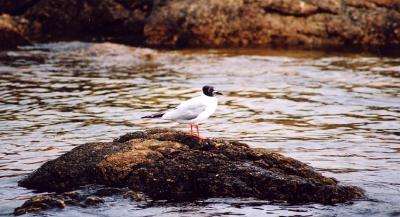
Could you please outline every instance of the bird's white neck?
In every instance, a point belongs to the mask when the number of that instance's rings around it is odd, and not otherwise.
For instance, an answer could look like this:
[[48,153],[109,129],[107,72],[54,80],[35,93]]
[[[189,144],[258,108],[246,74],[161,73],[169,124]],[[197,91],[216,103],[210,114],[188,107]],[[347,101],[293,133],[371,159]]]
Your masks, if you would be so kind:
[[210,96],[206,95],[203,93],[201,93],[201,97],[210,98],[217,98],[214,96]]

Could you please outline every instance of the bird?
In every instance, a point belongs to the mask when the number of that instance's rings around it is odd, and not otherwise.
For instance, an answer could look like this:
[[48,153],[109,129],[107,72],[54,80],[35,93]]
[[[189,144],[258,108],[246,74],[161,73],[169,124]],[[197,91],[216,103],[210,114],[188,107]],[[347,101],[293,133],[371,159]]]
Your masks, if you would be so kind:
[[[190,124],[190,135],[197,137],[201,139],[205,139],[205,137],[201,137],[199,131],[199,124],[205,121],[214,113],[217,108],[218,104],[218,100],[216,95],[224,95],[218,91],[212,86],[207,85],[202,87],[201,95],[190,99],[179,104],[176,108],[169,110],[164,113],[158,113],[142,117],[143,118],[160,118],[164,120],[171,120],[179,123],[186,124]],[[197,136],[193,131],[193,125],[197,130]]]

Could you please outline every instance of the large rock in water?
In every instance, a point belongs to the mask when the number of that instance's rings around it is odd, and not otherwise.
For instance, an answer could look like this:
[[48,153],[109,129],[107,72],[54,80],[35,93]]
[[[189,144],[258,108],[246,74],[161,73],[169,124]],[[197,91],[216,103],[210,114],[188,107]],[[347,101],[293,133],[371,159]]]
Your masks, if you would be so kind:
[[363,197],[363,191],[359,187],[338,185],[335,179],[322,176],[311,167],[299,161],[262,149],[254,149],[240,142],[217,139],[209,139],[201,140],[182,132],[163,129],[150,129],[142,132],[129,133],[111,142],[105,143],[88,143],[75,148],[56,159],[48,162],[19,182],[20,186],[43,191],[51,191],[62,192],[78,188],[88,184],[99,184],[114,187],[128,187],[133,190],[142,192],[154,199],[185,200],[213,197],[252,197],[275,201],[287,201],[293,203],[301,203],[314,202],[326,204],[331,204]]
[[323,49],[339,49],[360,48],[364,49],[385,48],[392,50],[400,48],[400,0],[194,0],[68,0],[1,0],[0,5],[0,13],[9,13],[15,16],[24,17],[30,21],[30,31],[26,36],[35,41],[64,40],[91,40],[91,38],[125,42],[148,46],[189,47],[228,47],[247,46],[278,47],[282,48],[291,47],[299,47]]

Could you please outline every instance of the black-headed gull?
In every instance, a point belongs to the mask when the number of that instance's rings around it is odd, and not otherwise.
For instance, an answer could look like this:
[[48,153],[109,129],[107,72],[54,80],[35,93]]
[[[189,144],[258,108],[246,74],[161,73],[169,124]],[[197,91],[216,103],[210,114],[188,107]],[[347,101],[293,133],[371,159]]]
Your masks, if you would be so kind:
[[168,111],[164,113],[159,113],[142,117],[143,118],[160,118],[166,120],[171,120],[175,121],[179,123],[190,124],[190,135],[193,135],[193,124],[197,130],[197,137],[201,138],[199,132],[199,123],[203,122],[209,118],[215,111],[218,104],[218,100],[214,95],[223,95],[217,91],[211,86],[204,86],[202,89],[202,94],[199,96],[188,100],[183,102],[174,109]]

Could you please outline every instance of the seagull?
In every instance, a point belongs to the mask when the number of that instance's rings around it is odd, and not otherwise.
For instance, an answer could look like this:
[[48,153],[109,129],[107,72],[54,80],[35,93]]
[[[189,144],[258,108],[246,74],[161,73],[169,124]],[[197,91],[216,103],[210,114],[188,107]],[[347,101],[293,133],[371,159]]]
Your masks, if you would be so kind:
[[[218,100],[215,95],[223,95],[214,89],[214,87],[206,85],[207,86],[203,86],[201,95],[188,100],[183,102],[175,108],[164,113],[159,113],[142,117],[143,118],[160,118],[166,120],[171,120],[176,122],[190,125],[190,135],[193,135],[199,138],[204,138],[200,137],[199,128],[199,123],[203,122],[209,118],[215,111],[218,104]],[[193,124],[197,130],[197,136],[193,131]]]

